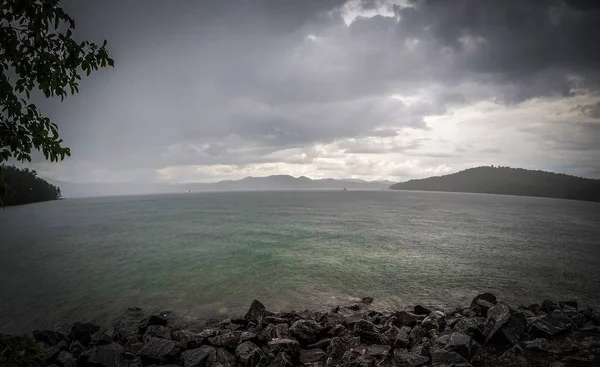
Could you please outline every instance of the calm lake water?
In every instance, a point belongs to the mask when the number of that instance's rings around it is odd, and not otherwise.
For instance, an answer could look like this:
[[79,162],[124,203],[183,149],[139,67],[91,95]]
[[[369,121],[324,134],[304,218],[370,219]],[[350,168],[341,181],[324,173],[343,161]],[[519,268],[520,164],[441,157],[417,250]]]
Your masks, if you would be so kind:
[[125,308],[138,305],[150,310],[171,310],[183,318],[203,318],[243,313],[256,297],[272,310],[324,309],[367,295],[375,297],[374,307],[403,307],[419,303],[450,307],[466,304],[479,292],[489,291],[514,304],[534,302],[547,298],[575,298],[587,305],[600,305],[600,204],[596,203],[538,198],[469,194],[412,192],[313,192],[294,191],[288,192],[242,192],[75,199],[0,209],[0,330],[13,333],[75,321],[107,322]]

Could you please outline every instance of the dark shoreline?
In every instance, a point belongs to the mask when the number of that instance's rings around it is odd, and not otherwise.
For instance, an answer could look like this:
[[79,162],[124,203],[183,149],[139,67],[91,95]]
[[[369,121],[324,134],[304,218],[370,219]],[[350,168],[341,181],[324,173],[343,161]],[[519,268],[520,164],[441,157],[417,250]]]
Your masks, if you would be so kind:
[[163,365],[192,367],[203,366],[431,366],[439,367],[460,366],[597,366],[600,361],[600,311],[591,308],[579,309],[576,301],[545,302],[514,308],[500,301],[489,292],[474,298],[470,305],[445,312],[418,305],[411,311],[380,312],[371,308],[372,298],[366,297],[360,302],[325,312],[313,311],[271,313],[258,301],[254,301],[244,317],[207,322],[201,327],[174,327],[167,312],[145,317],[142,309],[136,307],[128,309],[124,317],[112,325],[103,326],[77,322],[67,329],[37,330],[28,336],[3,336],[0,345],[0,364],[9,366],[18,358],[25,358],[25,365],[68,367],[85,366],[117,367]]

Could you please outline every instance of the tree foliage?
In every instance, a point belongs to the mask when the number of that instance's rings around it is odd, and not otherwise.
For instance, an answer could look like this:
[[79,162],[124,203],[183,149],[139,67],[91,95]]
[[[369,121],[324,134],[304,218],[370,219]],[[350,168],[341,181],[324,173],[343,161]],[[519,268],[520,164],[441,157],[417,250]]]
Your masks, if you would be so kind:
[[60,96],[61,100],[79,91],[79,82],[83,73],[89,75],[92,71],[108,65],[113,66],[113,62],[106,48],[106,40],[102,46],[87,41],[77,42],[73,37],[75,22],[59,5],[59,0],[0,0],[0,163],[12,158],[21,161],[31,161],[32,149],[41,150],[48,160],[53,161],[61,160],[70,155],[70,150],[63,145],[63,140],[59,137],[57,125],[41,113],[35,105],[29,103],[32,92],[38,90],[47,98]]
[[0,202],[7,206],[25,204],[46,201],[61,199],[61,193],[60,188],[47,182],[43,179],[37,176],[37,171],[28,169],[19,169],[13,166],[2,165],[0,168],[4,177],[5,182],[10,189],[4,195],[0,194]]
[[389,189],[402,190],[441,191],[497,194],[527,196],[546,197],[592,201],[600,201],[600,180],[590,179],[563,174],[534,170],[527,170],[518,168],[486,166],[473,168],[443,176],[411,180],[392,185]]

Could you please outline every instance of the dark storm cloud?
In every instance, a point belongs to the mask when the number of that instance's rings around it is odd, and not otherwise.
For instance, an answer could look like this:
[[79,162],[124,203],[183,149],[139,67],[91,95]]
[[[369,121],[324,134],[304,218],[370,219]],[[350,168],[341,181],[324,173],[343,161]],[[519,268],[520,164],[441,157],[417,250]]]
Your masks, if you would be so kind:
[[[393,6],[387,0],[352,1],[328,0],[293,1],[275,0],[237,1],[112,1],[94,2],[64,1],[65,7],[77,21],[77,37],[98,42],[106,38],[115,61],[115,69],[100,71],[81,83],[81,93],[62,104],[42,102],[42,109],[56,120],[75,157],[113,170],[158,168],[179,165],[242,164],[275,162],[274,152],[353,138],[393,138],[403,129],[428,130],[424,117],[447,113],[450,108],[491,100],[511,105],[540,96],[572,96],[574,87],[595,91],[600,87],[600,49],[593,44],[600,36],[600,9],[587,1],[518,1],[424,0],[394,7],[395,15],[389,14],[361,17],[362,12]],[[351,151],[388,153],[387,148],[357,141]],[[598,108],[591,105],[580,110],[591,117],[597,116]],[[453,157],[451,153],[429,152],[422,157]],[[349,26],[344,20],[350,10],[358,15]],[[583,133],[572,140],[589,144]],[[392,94],[415,99],[391,99]]]

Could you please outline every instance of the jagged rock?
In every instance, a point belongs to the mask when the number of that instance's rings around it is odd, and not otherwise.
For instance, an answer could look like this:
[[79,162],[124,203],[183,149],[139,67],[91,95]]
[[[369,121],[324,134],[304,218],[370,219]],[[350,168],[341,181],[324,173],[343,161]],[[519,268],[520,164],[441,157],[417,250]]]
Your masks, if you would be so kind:
[[137,356],[138,356],[140,351],[143,349],[144,345],[143,343],[138,341],[134,339],[130,339],[124,346],[124,351],[125,349],[124,355],[126,359],[133,359]]
[[65,351],[61,351],[56,358],[56,362],[58,366],[65,367],[76,367],[77,363],[75,358],[69,352]]
[[355,324],[353,330],[354,334],[360,337],[361,342],[369,344],[381,344],[381,336],[376,326],[372,323],[366,320],[361,320]]
[[454,331],[463,333],[468,335],[472,337],[476,341],[480,343],[484,342],[485,338],[481,330],[477,325],[476,321],[471,318],[461,318],[452,328]]
[[32,333],[35,339],[41,342],[43,342],[51,346],[55,346],[61,341],[68,342],[68,336],[60,330],[34,330]]
[[394,344],[396,347],[405,348],[410,346],[410,338],[411,328],[407,326],[403,326],[403,327],[399,329],[397,336],[396,334],[395,344]]
[[140,352],[140,357],[143,365],[154,364],[162,364],[170,362],[180,352],[180,346],[176,341],[154,337],[149,339],[148,343],[144,346]]
[[594,322],[595,325],[599,326],[600,324],[600,311],[597,310],[593,308],[590,307],[585,310],[585,314],[586,318]]
[[429,315],[432,311],[431,309],[421,305],[416,305],[413,310],[414,314],[419,315],[425,315],[425,316]]
[[548,340],[543,338],[536,338],[536,339],[529,341],[524,341],[523,344],[525,348],[525,349],[534,350],[544,351],[548,350]]
[[323,330],[323,327],[313,320],[298,320],[292,324],[289,330],[292,335],[298,339],[306,343],[312,343],[316,341]]
[[395,351],[393,359],[393,367],[416,367],[424,365],[429,361],[429,358],[425,356],[407,351],[403,349],[400,349]]
[[315,343],[307,345],[307,348],[310,349],[316,348],[326,350],[328,346],[329,346],[331,342],[331,338],[325,338]]
[[242,342],[249,341],[256,342],[258,341],[258,337],[255,333],[249,332],[241,332],[239,339],[240,339],[240,343]]
[[55,345],[51,345],[47,344],[44,342],[40,342],[40,344],[45,351],[46,351],[48,358],[49,362],[51,360],[55,360],[59,353],[63,351],[68,351],[68,345],[66,341],[62,340]]
[[219,332],[219,330],[215,329],[206,329],[199,332],[199,336],[203,338],[207,338],[216,336]]
[[94,347],[91,349],[87,350],[80,355],[77,361],[77,365],[100,367],[125,367],[126,363],[123,355],[124,349],[119,343],[112,343],[110,344]]
[[479,299],[471,309],[474,311],[477,316],[481,316],[486,317],[489,309],[495,306],[494,305],[494,304],[483,299]]
[[412,346],[421,343],[422,339],[426,336],[426,332],[424,328],[419,325],[418,325],[413,328],[409,334],[409,344]]
[[261,322],[262,318],[267,315],[266,314],[266,309],[264,305],[260,302],[258,300],[254,300],[251,305],[250,308],[244,317],[244,319],[251,321],[254,321],[258,323]]
[[284,352],[289,355],[293,357],[297,355],[300,349],[300,345],[298,341],[293,339],[277,339],[270,340],[267,345],[269,351],[269,355],[275,356],[281,352]]
[[450,351],[457,353],[467,360],[470,360],[474,354],[478,346],[471,337],[465,334],[457,332],[453,332],[453,333],[440,336],[434,340],[434,348],[438,349],[442,349]]
[[275,335],[276,328],[274,324],[269,324],[258,334],[258,338],[261,342],[266,343],[272,339]]
[[365,355],[361,355],[354,359],[351,359],[348,364],[349,367],[375,367],[377,362],[375,358],[371,356]]
[[220,365],[222,367],[236,367],[236,364],[237,365],[235,356],[226,350],[222,348],[219,348],[216,353],[216,365]]
[[335,325],[335,326],[331,328],[327,334],[328,335],[334,337],[342,337],[349,334],[350,332],[345,326],[341,325]]
[[396,340],[400,331],[400,329],[393,325],[392,325],[388,327],[388,328],[385,332],[381,333],[381,343],[388,345],[394,346],[396,344]]
[[166,326],[168,321],[166,315],[164,314],[160,314],[158,315],[152,315],[141,321],[140,322],[138,326],[139,333],[143,335],[146,331],[149,326],[157,325],[162,326]]
[[329,360],[333,361],[337,361],[341,359],[346,350],[346,344],[339,337],[336,337],[332,338],[329,346],[327,349],[328,362]]
[[183,362],[184,367],[196,367],[211,366],[216,363],[217,357],[217,352],[216,348],[209,346],[201,346],[197,348],[185,351],[182,353],[181,358]]
[[255,344],[251,342],[247,341],[237,346],[235,350],[235,354],[243,366],[251,367],[256,366],[261,366],[267,364],[267,357],[259,347]]
[[410,313],[405,311],[401,311],[394,313],[393,317],[394,316],[397,320],[397,324],[398,323],[396,326],[400,327],[405,326],[414,327],[417,323],[417,319],[416,315]]
[[529,322],[529,333],[533,336],[548,338],[550,338],[565,332],[571,328],[571,321],[567,318],[567,323],[564,322],[565,320],[553,314],[549,315],[546,315],[534,318]]
[[343,315],[339,313],[329,313],[324,316],[322,323],[325,327],[333,327],[336,325],[342,325],[346,323],[346,317]]
[[118,339],[118,334],[117,330],[113,327],[101,327],[98,331],[91,335],[90,345],[103,345],[112,343]]
[[555,302],[550,300],[544,300],[542,303],[541,307],[543,311],[547,313],[551,313],[555,310],[560,310],[560,306]]
[[275,326],[275,337],[280,338],[290,338],[291,336],[290,330],[288,325],[284,323],[285,324],[279,324]]
[[77,358],[85,351],[85,347],[78,341],[76,340],[74,341],[73,341],[69,347],[69,352],[76,358]]
[[524,315],[518,312],[511,314],[510,309],[505,305],[500,303],[488,310],[488,316],[484,330],[485,341],[488,342],[494,338],[497,338],[511,345],[517,343],[521,338],[525,332],[527,327],[527,321]]
[[358,322],[361,320],[365,320],[365,315],[366,314],[358,312],[360,313],[353,313],[346,315],[344,315],[346,324],[347,325],[350,327],[352,327]]
[[586,319],[583,313],[578,311],[563,311],[563,315],[569,318],[572,323],[578,328],[582,328],[585,324],[586,323]]
[[204,339],[197,333],[192,332],[187,330],[179,330],[171,332],[171,338],[176,341],[179,342],[183,349],[193,349],[199,347],[202,343]]
[[435,312],[432,312],[432,313],[425,317],[426,318],[422,321],[421,326],[423,328],[427,331],[432,330],[440,330],[442,327],[440,318],[437,316]]
[[496,299],[495,295],[486,292],[478,295],[472,300],[470,307],[472,309],[476,306],[477,302],[477,301],[482,300],[486,301],[494,305],[497,303],[497,299]]
[[73,324],[69,336],[70,340],[76,340],[85,346],[89,345],[91,340],[91,336],[99,330],[100,326],[89,323],[83,323],[77,322]]
[[271,316],[267,316],[263,318],[262,322],[265,324],[274,324],[274,325],[287,323],[288,321],[287,319],[279,317]]
[[381,345],[376,344],[372,345],[368,345],[364,354],[377,358],[379,360],[389,355],[391,351],[391,347],[388,345]]
[[241,332],[237,331],[234,331],[219,335],[218,335],[208,339],[210,344],[217,347],[234,348],[238,345],[240,338]]
[[372,303],[374,299],[371,297],[363,297],[361,301],[362,303],[366,304],[370,304]]
[[325,352],[321,349],[314,348],[312,349],[301,349],[299,353],[299,358],[298,358],[300,365],[311,366],[324,361],[326,356]]
[[433,367],[472,367],[470,363],[457,353],[451,351],[447,351],[442,349],[432,348],[431,351],[431,361]]
[[470,309],[467,309],[462,311],[462,315],[469,318],[477,316],[476,312]]
[[420,344],[419,344],[412,347],[408,350],[412,353],[428,357],[431,346],[430,347],[430,342],[425,342]]
[[292,360],[286,353],[282,352],[282,353],[278,354],[275,358],[268,366],[269,367],[292,367],[293,365]]

